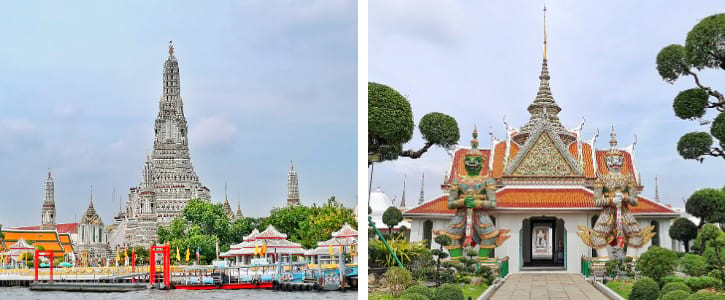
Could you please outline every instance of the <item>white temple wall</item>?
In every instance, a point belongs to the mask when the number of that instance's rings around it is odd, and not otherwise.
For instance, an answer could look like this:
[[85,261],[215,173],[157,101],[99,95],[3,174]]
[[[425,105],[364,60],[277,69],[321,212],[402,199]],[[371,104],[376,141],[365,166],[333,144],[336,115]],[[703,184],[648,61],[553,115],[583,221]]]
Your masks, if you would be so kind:
[[[425,221],[429,220],[433,222],[432,231],[434,232],[437,230],[446,229],[450,221],[450,218],[442,219],[426,218],[422,217],[413,219],[411,223],[410,240],[411,242],[415,242],[423,240],[424,233],[423,229],[423,225]],[[433,239],[431,242],[431,249],[437,249],[440,247]],[[432,237],[435,238],[435,234],[432,234]]]

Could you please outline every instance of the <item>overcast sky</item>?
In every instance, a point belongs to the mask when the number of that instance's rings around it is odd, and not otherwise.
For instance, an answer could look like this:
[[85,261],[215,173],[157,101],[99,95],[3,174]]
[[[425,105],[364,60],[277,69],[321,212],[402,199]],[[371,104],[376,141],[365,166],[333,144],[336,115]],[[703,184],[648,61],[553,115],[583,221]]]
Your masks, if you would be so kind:
[[[702,163],[680,158],[675,145],[685,132],[710,130],[695,122],[680,120],[674,116],[671,103],[678,91],[694,87],[692,78],[682,78],[673,85],[664,82],[656,72],[655,58],[660,49],[672,43],[684,44],[687,32],[701,19],[712,14],[725,12],[725,4],[720,1],[699,1],[696,5],[687,1],[632,1],[618,0],[602,2],[582,1],[547,1],[548,55],[552,94],[562,109],[559,117],[566,128],[575,128],[585,118],[583,137],[589,140],[599,128],[598,149],[608,148],[609,129],[614,124],[620,147],[630,146],[637,134],[636,159],[644,186],[643,195],[653,197],[655,176],[659,176],[659,193],[664,203],[682,208],[682,200],[698,188],[725,186],[725,160],[709,157]],[[390,85],[410,100],[416,122],[427,112],[442,112],[457,118],[461,135],[460,145],[468,146],[474,124],[478,125],[481,147],[490,148],[489,127],[498,139],[505,138],[504,115],[511,126],[520,127],[530,116],[526,109],[536,95],[541,67],[543,31],[542,2],[518,0],[478,1],[435,1],[431,0],[399,1],[369,0],[369,80]],[[372,187],[378,186],[391,197],[401,198],[404,175],[408,178],[406,200],[409,207],[417,203],[421,184],[421,174],[425,172],[425,201],[441,195],[440,185],[450,164],[450,156],[440,148],[433,148],[421,158],[414,160],[404,158],[376,165]],[[725,71],[703,71],[701,81],[725,92]],[[418,149],[424,144],[418,133],[406,147]]]
[[[57,223],[77,221],[87,209],[91,184],[93,188],[95,207],[107,225],[119,209],[119,195],[126,201],[129,188],[140,183],[143,162],[152,149],[154,123],[162,90],[162,66],[168,55],[168,41],[173,39],[181,73],[181,93],[188,123],[190,151],[194,168],[202,183],[211,189],[213,202],[224,201],[224,183],[228,182],[230,200],[235,210],[239,199],[245,216],[266,216],[272,207],[286,205],[287,181],[290,160],[294,160],[298,172],[302,204],[322,203],[333,194],[348,207],[356,205],[356,150],[357,11],[355,1],[258,1],[135,1],[11,2],[4,3],[0,10],[0,186],[1,191],[0,225],[11,226],[39,224],[44,182],[49,166],[55,179]],[[117,199],[111,198],[115,186]]]

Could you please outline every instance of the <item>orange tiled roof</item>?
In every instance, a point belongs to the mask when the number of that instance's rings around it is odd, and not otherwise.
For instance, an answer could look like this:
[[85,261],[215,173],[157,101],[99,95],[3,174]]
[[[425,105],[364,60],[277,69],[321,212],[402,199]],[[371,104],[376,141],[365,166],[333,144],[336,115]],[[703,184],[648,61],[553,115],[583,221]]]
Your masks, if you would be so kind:
[[448,209],[447,204],[448,196],[443,195],[431,201],[429,201],[411,209],[404,212],[404,214],[432,214],[451,215],[455,215],[455,210]]
[[[47,230],[29,230],[9,229],[1,231],[5,235],[4,242],[5,247],[8,248],[17,242],[21,238],[22,238],[34,246],[42,245],[44,249],[49,251],[52,250],[58,252],[53,255],[57,257],[62,257],[67,250],[67,248],[62,244],[60,236],[54,229],[53,231]],[[70,241],[70,237],[68,235],[68,241]],[[71,250],[72,252],[72,245]]]
[[582,155],[584,166],[584,175],[588,178],[594,178],[596,177],[593,164],[592,155],[592,146],[588,144],[584,143],[583,145],[582,143]]
[[[534,189],[518,189],[512,188],[497,191],[497,208],[527,208],[534,209],[549,208],[553,209],[560,208],[575,208],[588,209],[595,208],[593,200],[593,194],[587,190],[583,189],[559,189],[555,188],[551,189],[544,188]],[[405,215],[417,214],[448,215],[455,215],[455,210],[448,209],[447,204],[447,196],[440,196],[432,200],[404,212]],[[630,207],[630,211],[635,214],[677,214],[674,210],[665,206],[656,203],[643,197],[638,197],[638,206]]]
[[496,204],[497,208],[590,208],[594,207],[593,194],[587,190],[581,189],[503,189],[497,192],[496,199]]
[[[504,161],[506,149],[506,142],[502,142],[496,143],[493,157],[490,157],[490,150],[486,149],[478,149],[483,153],[489,154],[489,159],[493,159],[493,167],[490,174],[494,178],[502,178],[504,169]],[[596,178],[596,175],[592,158],[592,146],[586,143],[582,143],[582,158],[584,166],[584,176],[588,178]],[[468,149],[461,149],[455,152],[449,182],[452,180],[458,169],[463,167],[461,162]],[[633,170],[634,168],[631,154],[625,151],[619,150],[624,156],[622,173],[629,174],[632,178],[636,180]],[[597,161],[597,168],[596,172],[603,175],[608,173],[604,159],[604,155],[610,150],[596,150],[595,154]],[[519,150],[519,146],[512,141],[509,151],[509,160],[513,159]],[[578,155],[578,151],[576,143],[569,146],[569,153],[576,159]],[[488,163],[486,162],[482,171],[483,174],[487,173]]]
[[[494,159],[493,164],[493,169],[492,176],[495,178],[500,178],[503,173],[503,164],[505,156],[506,146],[506,142],[501,142],[495,145],[495,151],[493,159]],[[515,153],[518,151],[518,147],[512,142],[512,148],[508,151]]]

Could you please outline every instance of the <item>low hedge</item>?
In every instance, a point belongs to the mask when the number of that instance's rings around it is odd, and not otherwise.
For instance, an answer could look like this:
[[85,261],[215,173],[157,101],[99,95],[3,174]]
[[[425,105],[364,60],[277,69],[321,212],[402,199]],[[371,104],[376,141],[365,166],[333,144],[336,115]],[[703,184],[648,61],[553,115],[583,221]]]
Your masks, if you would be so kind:
[[663,295],[660,300],[682,300],[688,297],[691,293],[683,290],[673,290],[668,293]]
[[457,285],[451,284],[444,284],[435,289],[435,300],[464,300],[464,296],[462,291]]
[[702,289],[715,288],[721,286],[721,281],[715,278],[707,276],[701,276],[697,277],[690,277],[685,279],[685,283],[694,291],[698,291]]

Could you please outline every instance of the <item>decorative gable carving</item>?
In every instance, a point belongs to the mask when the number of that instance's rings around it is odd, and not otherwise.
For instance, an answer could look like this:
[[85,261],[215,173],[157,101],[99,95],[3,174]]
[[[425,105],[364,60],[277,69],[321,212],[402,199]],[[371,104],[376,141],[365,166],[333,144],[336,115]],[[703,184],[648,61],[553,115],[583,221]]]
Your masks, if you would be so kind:
[[542,120],[538,127],[522,148],[507,167],[505,171],[504,175],[515,176],[581,176],[582,172],[578,162],[572,157],[567,148],[558,135],[547,121]]

